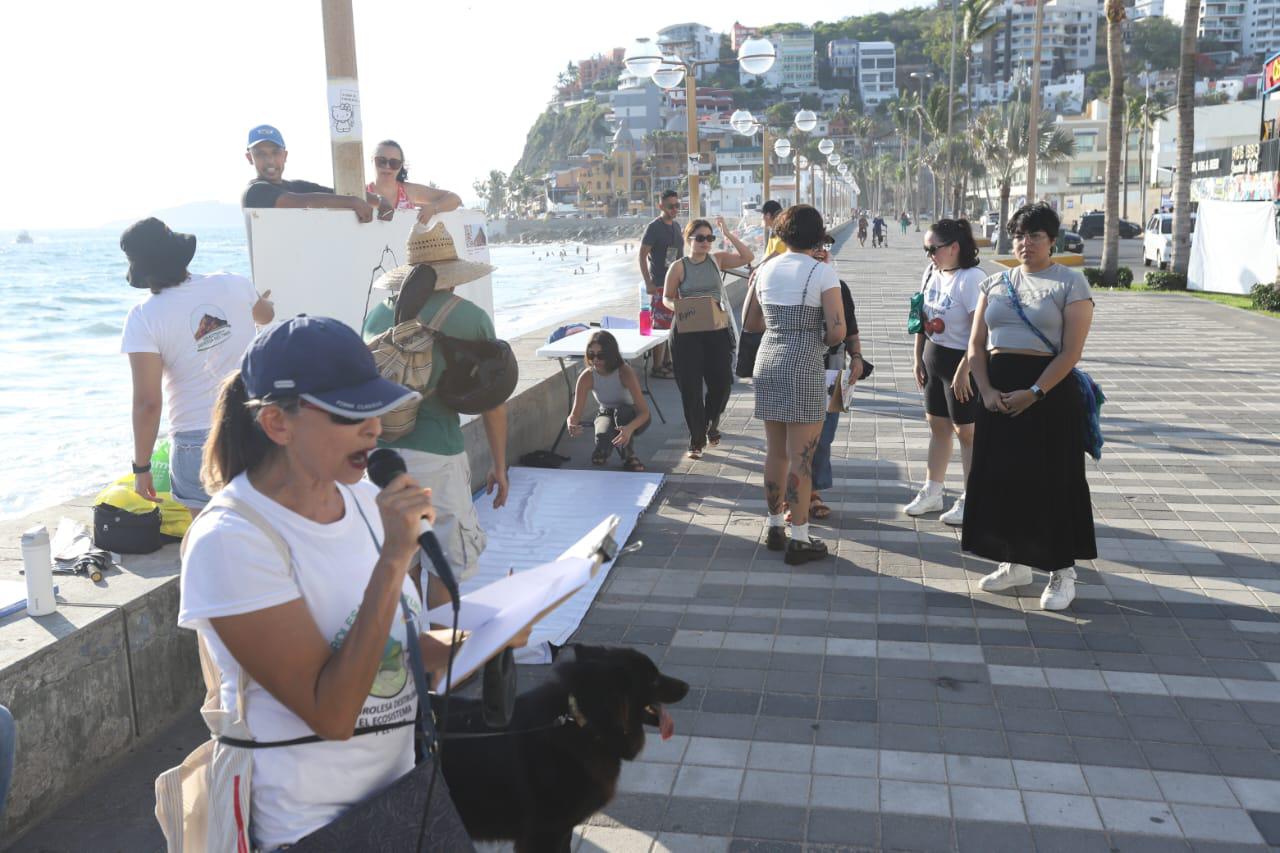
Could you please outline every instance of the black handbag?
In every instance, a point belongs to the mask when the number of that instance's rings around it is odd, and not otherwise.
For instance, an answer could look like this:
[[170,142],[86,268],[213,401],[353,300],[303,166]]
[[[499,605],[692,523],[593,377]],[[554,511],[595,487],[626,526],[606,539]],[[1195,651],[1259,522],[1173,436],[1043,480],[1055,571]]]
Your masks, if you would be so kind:
[[94,545],[102,550],[124,554],[147,554],[159,550],[164,543],[161,533],[162,518],[159,506],[147,513],[135,513],[106,504],[96,504],[93,509],[94,532],[93,537]]
[[763,332],[753,332],[742,330],[738,341],[735,373],[737,377],[747,379],[752,378],[758,350],[763,336]]

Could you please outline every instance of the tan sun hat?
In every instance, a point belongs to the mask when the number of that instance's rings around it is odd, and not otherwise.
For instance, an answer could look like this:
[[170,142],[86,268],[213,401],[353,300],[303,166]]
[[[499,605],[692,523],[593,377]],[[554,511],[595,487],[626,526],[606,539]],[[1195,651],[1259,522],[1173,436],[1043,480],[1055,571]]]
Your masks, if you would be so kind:
[[398,292],[406,279],[416,266],[426,264],[432,267],[437,276],[436,289],[451,289],[479,279],[493,272],[497,268],[489,264],[459,259],[453,240],[442,223],[438,222],[428,230],[419,224],[415,226],[406,243],[407,263],[399,266],[381,276],[373,286]]

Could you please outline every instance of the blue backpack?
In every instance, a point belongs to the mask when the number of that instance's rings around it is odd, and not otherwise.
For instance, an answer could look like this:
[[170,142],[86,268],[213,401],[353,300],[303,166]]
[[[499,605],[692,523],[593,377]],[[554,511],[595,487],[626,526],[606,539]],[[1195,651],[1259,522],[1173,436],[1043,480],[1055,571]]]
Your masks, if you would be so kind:
[[[1097,461],[1101,459],[1104,441],[1100,427],[1101,406],[1106,402],[1106,397],[1101,388],[1089,374],[1077,368],[1073,368],[1071,374],[1078,385],[1084,406],[1084,420],[1083,424],[1086,452]],[[1002,276],[1002,280],[1009,294],[1013,306],[1021,319],[1050,350],[1055,356],[1060,352],[1039,330],[1026,315],[1017,292],[1006,271]]]

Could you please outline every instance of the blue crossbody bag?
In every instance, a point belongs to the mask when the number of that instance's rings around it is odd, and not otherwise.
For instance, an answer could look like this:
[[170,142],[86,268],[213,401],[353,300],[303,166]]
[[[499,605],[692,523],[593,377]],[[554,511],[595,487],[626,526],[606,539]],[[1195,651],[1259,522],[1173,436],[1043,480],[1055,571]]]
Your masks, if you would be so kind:
[[[1084,406],[1083,426],[1086,452],[1097,461],[1101,459],[1104,441],[1100,426],[1101,407],[1106,401],[1106,397],[1101,388],[1088,373],[1078,368],[1073,368],[1071,374],[1078,385]],[[1012,283],[1007,272],[1002,274],[1002,280],[1006,288],[1013,306],[1019,317],[1056,357],[1060,351],[1027,317],[1016,289]]]

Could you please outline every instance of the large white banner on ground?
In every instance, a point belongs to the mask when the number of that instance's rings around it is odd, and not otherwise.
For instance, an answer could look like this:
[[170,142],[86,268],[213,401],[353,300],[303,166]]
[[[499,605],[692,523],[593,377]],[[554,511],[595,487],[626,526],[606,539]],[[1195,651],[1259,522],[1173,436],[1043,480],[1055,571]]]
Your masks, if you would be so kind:
[[1188,288],[1193,290],[1247,295],[1255,283],[1276,281],[1277,271],[1276,205],[1269,201],[1228,201],[1206,200],[1199,203],[1188,269]]
[[[406,240],[416,220],[416,211],[398,210],[390,221],[359,222],[351,211],[319,209],[247,209],[245,215],[254,282],[259,292],[270,290],[278,319],[290,318],[300,313],[337,318],[360,332],[367,307],[386,297],[387,292],[370,288],[378,275],[406,262]],[[437,215],[453,239],[459,259],[489,262],[484,214],[471,210],[459,210]],[[493,318],[492,278],[488,276],[455,289],[458,295],[478,305]]]

